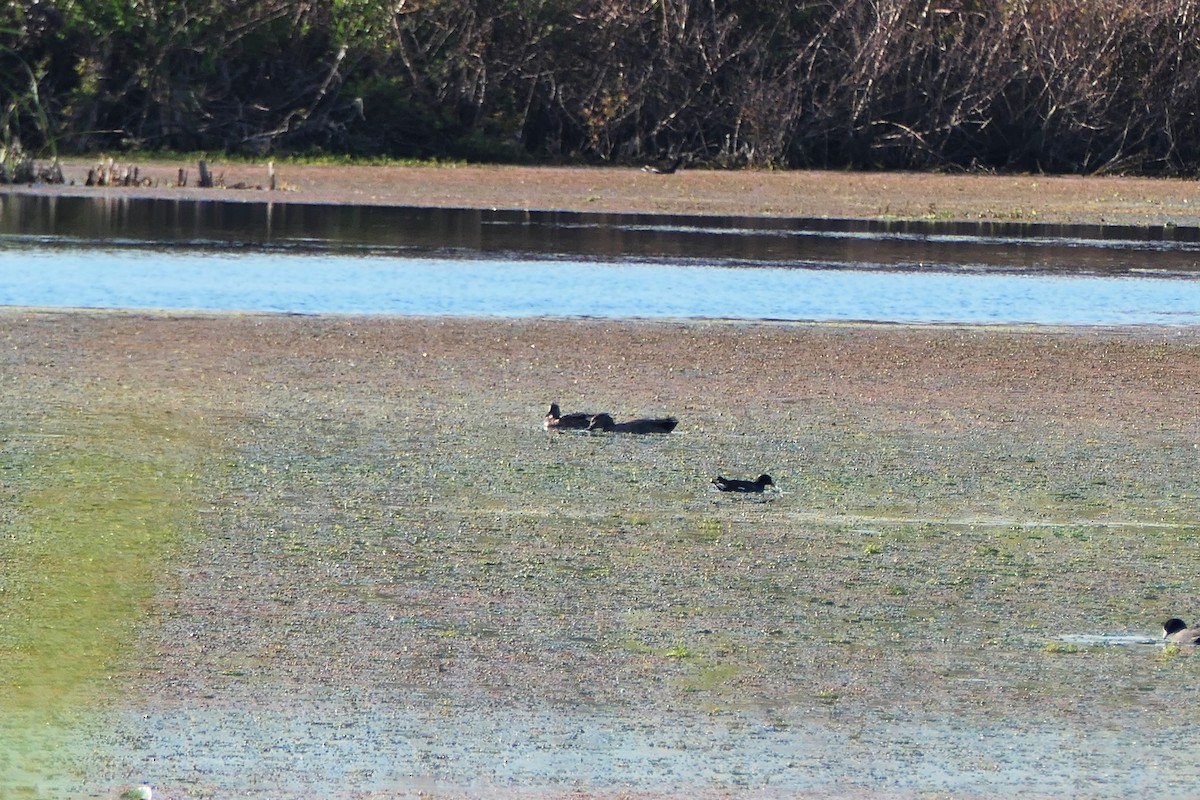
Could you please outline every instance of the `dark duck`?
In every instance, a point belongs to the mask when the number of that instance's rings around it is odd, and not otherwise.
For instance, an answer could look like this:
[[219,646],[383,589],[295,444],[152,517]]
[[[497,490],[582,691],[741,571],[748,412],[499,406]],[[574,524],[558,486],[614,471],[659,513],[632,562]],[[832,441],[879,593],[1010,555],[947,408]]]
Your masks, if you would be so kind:
[[583,430],[588,430],[592,421],[596,415],[588,413],[574,413],[562,415],[558,403],[551,403],[544,419],[544,428],[548,431]]
[[612,416],[606,413],[593,415],[588,430],[618,433],[648,434],[669,433],[674,430],[679,422],[673,417],[635,419],[624,422],[616,422]]
[[1168,641],[1175,644],[1196,646],[1200,644],[1200,627],[1189,627],[1181,618],[1172,618],[1163,623],[1163,637]]
[[771,476],[763,473],[754,481],[727,478],[719,475],[711,481],[720,492],[751,493],[762,494],[768,485],[776,486]]

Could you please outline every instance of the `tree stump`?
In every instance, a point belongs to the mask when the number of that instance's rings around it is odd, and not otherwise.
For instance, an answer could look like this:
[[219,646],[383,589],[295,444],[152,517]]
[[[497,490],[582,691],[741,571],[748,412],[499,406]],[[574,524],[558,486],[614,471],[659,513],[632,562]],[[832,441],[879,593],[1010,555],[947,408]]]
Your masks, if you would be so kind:
[[199,177],[198,185],[202,188],[213,188],[214,184],[212,175],[205,160],[201,159],[198,163]]

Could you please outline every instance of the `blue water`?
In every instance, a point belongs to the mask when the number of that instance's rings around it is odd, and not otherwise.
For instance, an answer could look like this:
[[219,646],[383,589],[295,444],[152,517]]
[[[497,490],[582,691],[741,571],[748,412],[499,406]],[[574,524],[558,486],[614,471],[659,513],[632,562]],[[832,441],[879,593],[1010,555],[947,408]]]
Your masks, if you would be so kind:
[[18,306],[361,314],[669,318],[710,318],[984,324],[1023,323],[1054,325],[1200,325],[1200,280],[1189,277],[1149,277],[1067,274],[784,267],[707,266],[650,261],[376,256],[251,250],[246,252],[14,246],[0,249],[0,305]]
[[240,203],[104,196],[62,197],[0,192],[0,304],[13,306],[412,315],[653,317],[1058,325],[1200,325],[1200,227],[1059,226],[1043,224],[740,218],[326,205],[297,203]]

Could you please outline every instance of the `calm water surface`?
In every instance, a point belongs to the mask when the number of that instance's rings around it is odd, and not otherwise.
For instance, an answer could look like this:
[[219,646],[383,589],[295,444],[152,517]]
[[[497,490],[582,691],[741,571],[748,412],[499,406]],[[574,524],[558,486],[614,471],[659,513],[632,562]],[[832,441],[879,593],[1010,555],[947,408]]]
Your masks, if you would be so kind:
[[293,312],[521,316],[681,317],[922,322],[1200,325],[1200,228],[1142,228],[759,219],[461,210],[86,198],[55,198],[0,194],[0,304],[21,306],[235,310]]
[[1077,324],[1200,324],[1200,281],[1107,276],[812,269],[771,267],[687,266],[660,263],[509,260],[253,252],[240,254],[134,250],[69,250],[33,248],[2,251],[7,266],[0,270],[0,304],[55,307],[239,310],[309,313],[354,313],[420,315],[658,317],[925,322]]

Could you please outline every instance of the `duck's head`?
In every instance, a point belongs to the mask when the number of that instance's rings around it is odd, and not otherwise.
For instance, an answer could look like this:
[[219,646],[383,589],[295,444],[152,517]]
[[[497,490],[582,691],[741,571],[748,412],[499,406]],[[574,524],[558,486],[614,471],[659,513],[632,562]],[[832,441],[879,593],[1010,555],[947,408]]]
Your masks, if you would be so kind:
[[549,418],[557,418],[561,416],[559,407],[557,403],[550,403],[548,411],[546,415]]
[[1168,637],[1176,633],[1188,629],[1186,624],[1181,618],[1170,618],[1163,625],[1163,636]]
[[759,476],[756,482],[764,486],[776,486],[772,478],[769,474],[764,473]]

